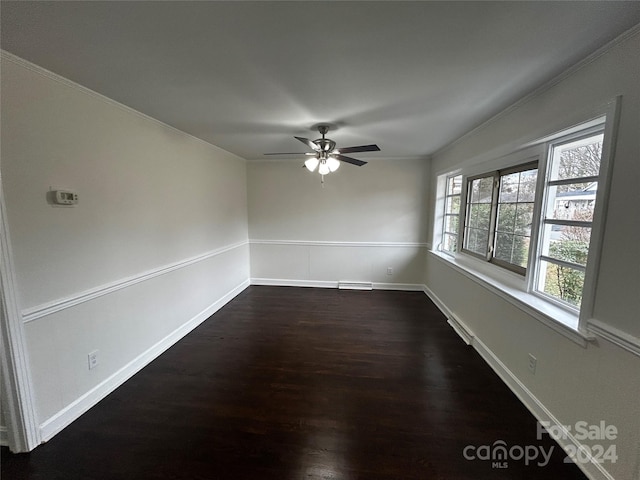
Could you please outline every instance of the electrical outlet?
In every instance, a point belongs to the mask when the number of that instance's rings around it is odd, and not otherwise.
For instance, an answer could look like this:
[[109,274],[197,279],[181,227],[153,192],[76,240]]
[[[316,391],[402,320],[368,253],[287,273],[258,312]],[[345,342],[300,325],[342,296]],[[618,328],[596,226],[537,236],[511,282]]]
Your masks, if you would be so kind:
[[91,370],[98,366],[98,351],[96,350],[88,354],[88,366],[89,370]]
[[392,267],[388,267],[387,270],[387,275],[393,275],[393,269]]
[[536,373],[537,359],[532,354],[528,354],[528,368],[531,373],[534,374]]

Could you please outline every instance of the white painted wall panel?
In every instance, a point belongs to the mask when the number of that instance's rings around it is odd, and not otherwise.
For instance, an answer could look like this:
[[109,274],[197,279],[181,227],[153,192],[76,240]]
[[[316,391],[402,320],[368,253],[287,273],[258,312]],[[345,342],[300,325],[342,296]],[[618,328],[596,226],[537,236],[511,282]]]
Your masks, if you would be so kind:
[[[249,228],[251,240],[273,242],[269,244],[252,244],[251,253],[252,277],[328,281],[350,280],[420,284],[422,280],[422,259],[417,245],[424,244],[426,236],[426,201],[428,159],[409,160],[373,160],[361,168],[345,164],[335,173],[325,177],[325,185],[322,189],[319,175],[301,168],[301,160],[248,163]],[[387,267],[394,268],[394,276],[386,276]],[[292,240],[301,244],[286,244]],[[382,242],[384,247],[374,246]]]
[[250,248],[251,256],[251,278],[309,279],[309,250],[307,246],[301,245],[293,245],[251,244]]

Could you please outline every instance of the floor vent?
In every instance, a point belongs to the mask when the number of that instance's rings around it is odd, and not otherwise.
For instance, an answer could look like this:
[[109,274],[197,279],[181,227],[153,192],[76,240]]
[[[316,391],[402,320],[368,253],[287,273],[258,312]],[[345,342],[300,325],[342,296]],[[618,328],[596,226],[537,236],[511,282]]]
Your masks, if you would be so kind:
[[373,284],[370,282],[363,282],[343,281],[339,281],[338,286],[339,289],[358,290],[373,290]]

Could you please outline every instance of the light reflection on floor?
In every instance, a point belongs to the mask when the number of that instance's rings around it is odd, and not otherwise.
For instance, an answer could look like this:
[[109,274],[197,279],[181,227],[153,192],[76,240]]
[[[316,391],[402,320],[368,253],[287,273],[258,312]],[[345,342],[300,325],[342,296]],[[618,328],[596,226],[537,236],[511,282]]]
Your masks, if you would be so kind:
[[319,431],[308,436],[305,446],[300,453],[298,473],[291,479],[344,480],[350,480],[347,458],[347,439],[342,433],[335,431]]

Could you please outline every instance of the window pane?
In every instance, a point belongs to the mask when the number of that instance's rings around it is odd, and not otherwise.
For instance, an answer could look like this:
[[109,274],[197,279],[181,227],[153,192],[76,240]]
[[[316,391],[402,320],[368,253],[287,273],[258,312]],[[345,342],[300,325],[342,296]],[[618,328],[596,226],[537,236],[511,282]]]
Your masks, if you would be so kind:
[[476,202],[489,204],[492,202],[493,186],[493,177],[486,177],[478,180],[480,184],[479,191],[479,198]]
[[473,180],[470,183],[470,190],[471,194],[470,198],[472,203],[492,203],[492,196],[493,176],[489,177],[485,177]]
[[501,176],[501,184],[499,194],[499,202],[502,203],[512,202],[516,202],[518,198],[518,190],[520,178],[520,174],[521,173],[517,172],[512,174]]
[[476,253],[483,255],[487,254],[488,247],[488,243],[489,231],[487,230],[477,230],[476,247]]
[[543,292],[555,298],[566,302],[574,306],[579,307],[581,303],[584,283],[584,272],[569,267],[561,266],[541,260],[540,264],[539,291]]
[[527,267],[530,241],[528,236],[505,234],[507,233],[498,233],[496,236],[496,242],[494,256],[497,259],[525,268]]
[[511,262],[512,264],[527,268],[528,264],[529,249],[530,243],[530,236],[514,235],[514,243]]
[[447,195],[461,195],[462,175],[457,176],[448,178],[447,191]]
[[518,196],[518,202],[532,202],[535,200],[535,196],[537,177],[537,169],[534,169],[520,172],[520,182]]
[[527,269],[528,256],[533,215],[537,176],[537,168],[529,168],[529,169],[500,176],[500,186],[498,197],[496,231],[493,258]]
[[515,233],[529,236],[531,233],[531,228],[533,220],[534,203],[521,203],[517,205],[517,209],[515,221]]
[[501,204],[498,207],[497,232],[501,232],[514,233],[515,231],[516,216],[517,204]]
[[480,255],[485,256],[487,252],[488,240],[489,233],[488,230],[482,230],[473,228],[465,229],[465,248],[470,251],[476,253]]
[[513,235],[501,233],[496,234],[496,243],[495,247],[494,256],[496,258],[510,263],[512,254],[513,242]]
[[593,221],[598,183],[592,182],[590,183],[579,183],[549,187],[549,205],[551,210],[547,213],[547,218],[570,220],[589,221]]
[[446,206],[445,213],[449,214],[450,213],[458,214],[460,209],[460,196],[458,195],[459,196],[447,197],[446,202]]
[[554,147],[551,173],[552,171],[551,180],[563,179],[567,179],[599,175],[602,150],[603,134],[599,134],[593,136],[564,144]]
[[585,266],[587,261],[591,230],[589,227],[580,227],[560,225],[546,225],[544,231],[545,237],[545,241],[542,254],[549,257]]
[[471,204],[469,211],[469,221],[467,222],[468,226],[485,230],[489,229],[491,217],[491,204]]
[[443,250],[450,253],[455,253],[457,249],[457,235],[454,235],[445,233],[443,236]]
[[457,215],[445,215],[445,222],[444,226],[445,232],[450,233],[457,234],[458,230],[459,218]]

